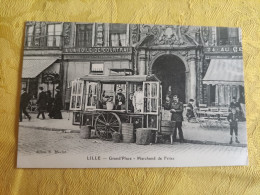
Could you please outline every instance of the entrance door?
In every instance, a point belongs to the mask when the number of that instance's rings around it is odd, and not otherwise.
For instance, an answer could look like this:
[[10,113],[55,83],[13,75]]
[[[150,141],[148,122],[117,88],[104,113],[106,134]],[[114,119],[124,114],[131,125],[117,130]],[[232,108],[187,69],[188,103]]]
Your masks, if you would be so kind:
[[156,59],[153,65],[152,66],[152,73],[156,75],[161,81],[162,83],[162,101],[164,104],[167,95],[171,97],[174,95],[178,95],[181,102],[185,102],[185,66],[181,59],[173,55],[163,55]]

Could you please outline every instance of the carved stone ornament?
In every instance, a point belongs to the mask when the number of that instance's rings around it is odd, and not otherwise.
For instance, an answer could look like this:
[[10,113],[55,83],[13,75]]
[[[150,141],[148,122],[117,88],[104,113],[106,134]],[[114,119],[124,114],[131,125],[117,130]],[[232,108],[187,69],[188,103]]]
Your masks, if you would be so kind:
[[103,46],[103,24],[97,24],[97,29],[96,42],[97,40],[96,45],[97,46]]
[[65,46],[69,45],[70,41],[71,23],[66,22],[65,24],[64,22],[64,42]]
[[131,32],[132,38],[131,36],[132,40],[133,45],[134,44],[138,42],[139,40],[138,41],[139,34],[138,25],[137,24],[133,24],[131,28],[132,34]]
[[199,27],[180,26],[166,25],[140,25],[141,37],[141,38],[146,36],[153,35],[154,39],[147,44],[151,45],[197,45],[196,39],[196,35],[199,31]]

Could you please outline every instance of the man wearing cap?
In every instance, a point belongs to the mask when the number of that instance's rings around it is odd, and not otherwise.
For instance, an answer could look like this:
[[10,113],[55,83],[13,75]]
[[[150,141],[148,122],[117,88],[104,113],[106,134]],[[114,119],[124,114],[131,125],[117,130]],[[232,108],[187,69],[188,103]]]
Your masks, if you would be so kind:
[[184,142],[183,131],[182,131],[183,111],[183,103],[179,101],[179,99],[177,95],[174,95],[173,98],[173,100],[171,104],[171,110],[170,110],[172,114],[171,120],[176,122],[174,131],[173,136],[173,140],[176,140],[177,132],[177,128],[179,132],[179,138],[181,143]]
[[122,94],[122,89],[120,88],[119,87],[118,92],[116,96],[115,102],[116,108],[116,110],[122,110],[124,105],[125,105],[125,97],[123,93]]
[[22,114],[26,114],[25,115],[29,120],[30,122],[31,117],[28,113],[26,109],[30,100],[29,95],[27,93],[25,88],[22,89],[22,90],[20,102],[20,122],[22,122]]

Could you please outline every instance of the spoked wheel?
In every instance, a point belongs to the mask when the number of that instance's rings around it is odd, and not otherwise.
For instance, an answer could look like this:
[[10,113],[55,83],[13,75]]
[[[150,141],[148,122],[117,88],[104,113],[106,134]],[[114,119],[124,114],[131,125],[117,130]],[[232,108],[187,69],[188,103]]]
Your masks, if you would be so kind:
[[95,128],[97,133],[101,139],[110,140],[112,139],[112,134],[115,132],[117,132],[121,134],[121,121],[118,115],[114,113],[110,112],[112,113],[102,113],[98,115],[95,121]]

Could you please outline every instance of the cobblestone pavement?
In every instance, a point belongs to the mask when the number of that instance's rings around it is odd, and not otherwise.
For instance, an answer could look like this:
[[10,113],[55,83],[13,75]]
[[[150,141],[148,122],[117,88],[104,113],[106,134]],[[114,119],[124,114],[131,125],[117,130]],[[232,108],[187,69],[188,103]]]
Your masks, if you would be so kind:
[[[178,143],[174,143],[173,145],[167,144],[137,145],[134,143],[114,143],[111,141],[104,141],[97,139],[80,139],[78,133],[65,133],[57,131],[52,131],[36,130],[29,128],[25,128],[21,127],[19,132],[18,153],[18,167],[76,167],[113,167],[118,166],[129,167],[129,164],[124,163],[128,158],[132,158],[130,166],[149,166],[153,167],[164,166],[206,166],[227,165],[241,165],[247,163],[247,148],[237,147],[191,144],[187,143],[182,144]],[[150,161],[143,164],[138,161],[137,157],[154,157],[155,155],[160,156],[163,158],[168,158],[158,164],[158,161]],[[103,161],[107,161],[105,165],[100,162],[89,158],[97,158],[99,155]],[[110,158],[123,158],[120,160],[110,160]],[[172,158],[175,160],[167,160]],[[124,161],[123,157],[127,158]]]
[[[183,128],[184,138],[187,140],[197,141],[204,142],[209,142],[219,144],[228,144],[230,140],[229,127],[228,125],[223,128],[218,127],[202,128],[199,123],[190,123],[184,120],[183,124]],[[32,120],[28,122],[28,119],[24,119],[23,122],[19,123],[20,127],[29,127],[33,129],[57,130],[70,131],[75,132],[79,132],[80,130],[79,126],[72,125],[72,113],[62,112],[63,119],[49,119],[47,116],[45,120],[37,119],[36,114],[32,114]],[[239,122],[238,129],[239,138],[240,144],[233,144],[233,146],[247,146],[247,139],[246,122]]]

